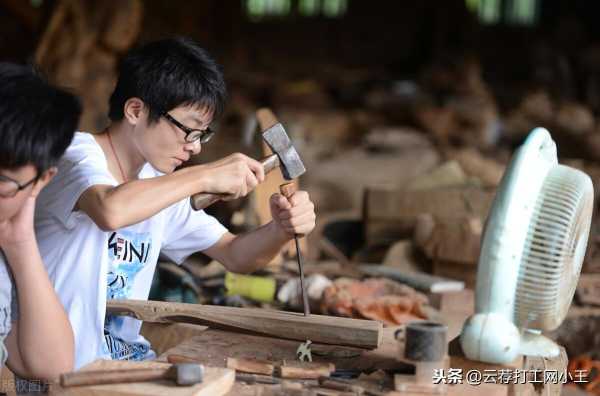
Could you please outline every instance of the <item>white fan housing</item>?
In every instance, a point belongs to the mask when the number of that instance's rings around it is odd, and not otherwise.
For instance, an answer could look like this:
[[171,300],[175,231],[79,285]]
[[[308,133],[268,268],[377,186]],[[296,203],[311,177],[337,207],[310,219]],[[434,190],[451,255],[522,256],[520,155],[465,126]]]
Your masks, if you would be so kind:
[[590,177],[578,170],[558,164],[556,146],[545,128],[536,128],[530,134],[523,145],[517,150],[506,170],[495,197],[483,233],[477,273],[475,314],[465,321],[460,337],[460,342],[464,353],[469,359],[500,364],[511,362],[520,355],[551,357],[559,355],[559,347],[540,332],[556,329],[565,317],[574,295],[587,245],[593,209],[593,186]]

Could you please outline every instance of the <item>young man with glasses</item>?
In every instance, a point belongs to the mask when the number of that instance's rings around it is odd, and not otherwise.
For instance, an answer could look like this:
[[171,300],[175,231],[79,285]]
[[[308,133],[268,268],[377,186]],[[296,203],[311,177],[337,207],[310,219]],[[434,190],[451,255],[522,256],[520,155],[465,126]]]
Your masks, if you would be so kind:
[[47,380],[56,379],[60,373],[72,370],[74,358],[74,337],[67,316],[49,279],[41,259],[34,231],[34,207],[39,193],[56,173],[56,164],[72,140],[80,114],[80,104],[74,96],[51,86],[30,67],[7,63],[0,63],[0,369],[8,357],[7,364],[14,373],[23,378]]
[[264,169],[258,161],[238,153],[214,162],[174,170],[203,148],[213,135],[208,125],[222,112],[227,92],[220,69],[204,50],[188,39],[178,38],[153,42],[131,52],[122,61],[116,86],[110,100],[110,126],[100,134],[77,133],[59,167],[59,173],[40,197],[40,209],[36,214],[36,223],[41,249],[56,289],[68,313],[75,332],[76,354],[75,366],[79,367],[100,357],[118,359],[142,360],[155,356],[149,344],[139,333],[141,322],[131,318],[105,316],[107,299],[147,299],[159,253],[180,264],[192,253],[201,251],[224,264],[229,271],[247,273],[266,265],[295,234],[307,234],[315,227],[314,207],[306,192],[299,191],[288,201],[277,193],[270,200],[273,222],[243,235],[232,235],[217,220],[201,211],[192,211],[188,197],[196,193],[205,192],[224,194],[228,200],[245,196],[264,180]]

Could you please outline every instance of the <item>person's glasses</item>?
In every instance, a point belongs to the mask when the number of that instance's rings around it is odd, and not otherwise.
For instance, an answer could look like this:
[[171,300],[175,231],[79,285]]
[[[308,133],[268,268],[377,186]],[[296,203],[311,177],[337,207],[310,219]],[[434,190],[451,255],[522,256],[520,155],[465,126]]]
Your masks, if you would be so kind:
[[208,127],[204,130],[190,128],[182,124],[171,116],[171,115],[166,112],[162,114],[165,118],[176,126],[183,131],[186,135],[185,139],[187,143],[192,143],[198,141],[203,144],[206,143],[214,136],[215,132]]
[[15,196],[18,192],[24,189],[30,185],[37,180],[37,176],[25,183],[21,184],[15,180],[5,176],[0,175],[0,197],[5,198],[11,198]]

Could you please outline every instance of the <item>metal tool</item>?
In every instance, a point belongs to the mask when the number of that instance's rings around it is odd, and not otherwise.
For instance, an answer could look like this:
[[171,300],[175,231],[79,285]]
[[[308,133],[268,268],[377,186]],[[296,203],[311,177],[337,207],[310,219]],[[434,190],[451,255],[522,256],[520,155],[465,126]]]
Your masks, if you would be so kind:
[[[287,180],[292,180],[305,173],[306,169],[283,127],[277,120],[273,113],[268,109],[262,109],[257,112],[257,117],[261,128],[266,130],[263,133],[263,138],[271,150],[278,156],[283,177]],[[299,235],[294,235],[295,246],[300,276],[300,283],[303,301],[304,316],[310,315],[310,310],[307,293],[304,282],[304,275],[303,266],[300,248],[298,240]],[[280,193],[288,199],[295,193],[297,184],[292,182],[279,185]]]
[[308,340],[304,343],[301,343],[298,348],[296,352],[297,358],[301,361],[307,361],[312,362],[311,346],[312,342],[312,341]]
[[177,385],[184,386],[190,386],[202,382],[204,375],[204,368],[201,364],[188,363],[172,364],[164,368],[146,368],[134,369],[112,370],[97,370],[83,371],[61,374],[60,379],[61,387],[94,385],[123,383],[141,382],[165,379],[173,380]]
[[[300,282],[303,304],[304,315],[309,317],[310,313],[310,308],[306,288],[304,282],[304,276],[302,259],[299,244],[298,238],[298,234],[294,234],[294,238],[296,250],[296,257],[297,259],[300,277]],[[285,183],[280,186],[280,193],[284,196],[289,200],[291,196],[295,193],[296,189],[296,184],[292,182],[288,183]]]
[[[279,124],[270,110],[264,109],[256,113],[259,119],[259,123],[264,132],[262,135],[264,140],[273,152],[273,154],[264,158],[261,162],[264,168],[266,174],[279,167],[285,180],[291,180],[296,178],[303,174],[306,170],[298,154],[281,123]],[[192,196],[190,201],[194,210],[201,210],[222,199],[227,195],[222,194],[205,193],[200,193]]]

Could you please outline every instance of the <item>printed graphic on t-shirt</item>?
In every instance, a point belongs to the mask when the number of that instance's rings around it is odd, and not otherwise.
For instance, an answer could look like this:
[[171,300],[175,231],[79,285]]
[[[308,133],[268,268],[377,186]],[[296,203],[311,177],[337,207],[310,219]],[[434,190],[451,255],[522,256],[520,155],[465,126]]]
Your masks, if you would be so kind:
[[[125,299],[129,298],[137,275],[147,263],[152,245],[151,234],[147,232],[143,233],[137,233],[125,230],[110,233],[108,243],[108,251],[109,263],[107,281],[107,299]],[[122,360],[143,360],[149,349],[147,345],[127,342],[117,336],[123,325],[124,317],[107,315],[105,319],[104,333],[106,345],[113,359]]]

